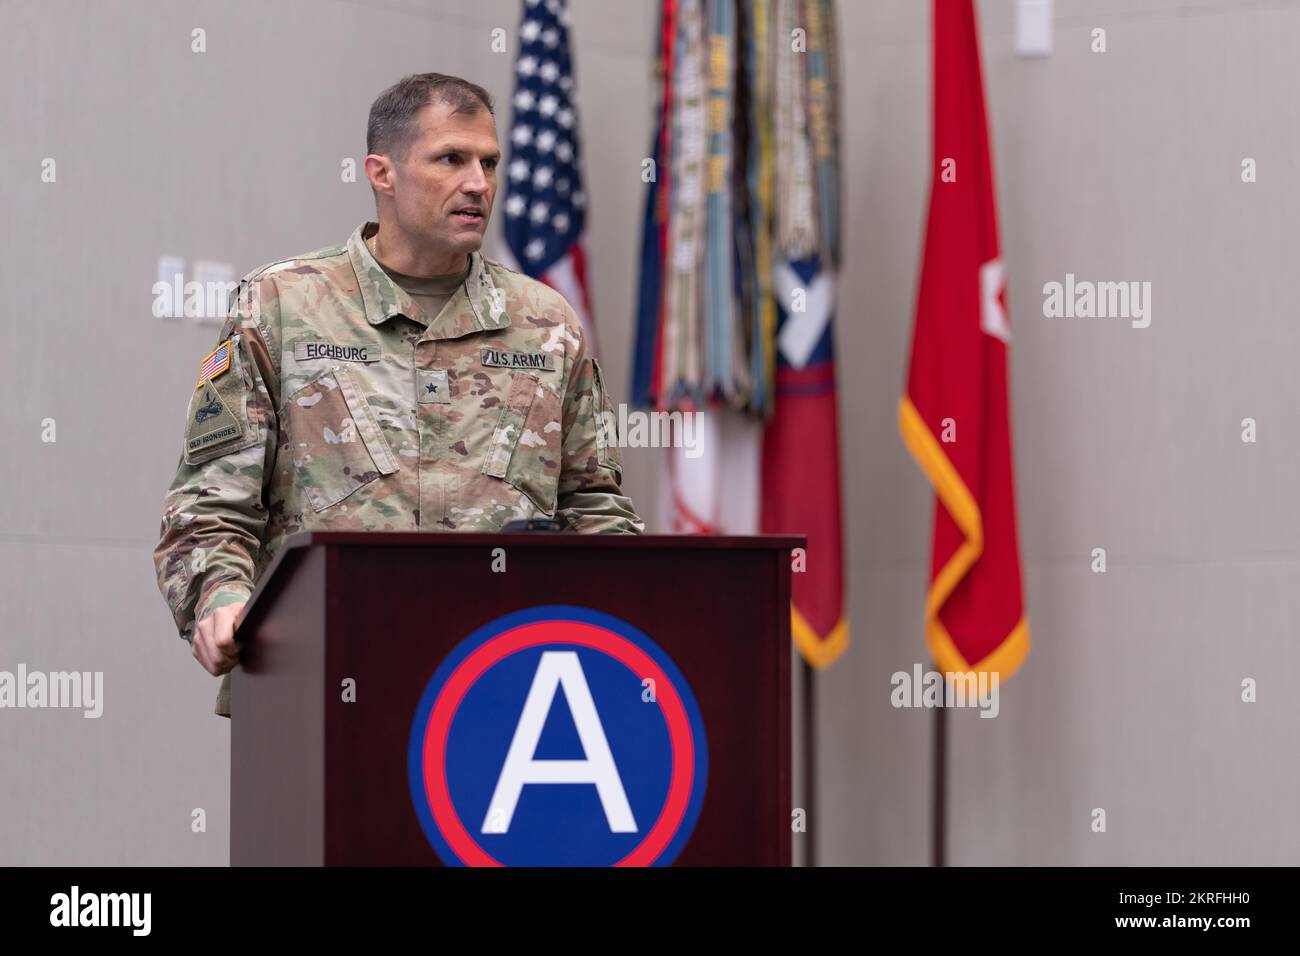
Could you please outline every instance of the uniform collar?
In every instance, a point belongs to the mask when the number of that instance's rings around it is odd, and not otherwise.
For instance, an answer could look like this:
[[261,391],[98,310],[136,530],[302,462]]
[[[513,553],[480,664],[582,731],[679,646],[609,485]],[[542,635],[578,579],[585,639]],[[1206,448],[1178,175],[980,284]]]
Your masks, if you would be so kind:
[[[486,262],[479,251],[470,252],[470,266],[468,275],[436,318],[424,338],[454,338],[474,332],[501,329],[511,325],[505,310],[505,293],[494,283]],[[399,314],[428,326],[419,308],[405,291],[392,280],[375,259],[365,241],[378,231],[377,223],[367,221],[357,228],[347,242],[347,250],[356,276],[368,322],[375,326]]]

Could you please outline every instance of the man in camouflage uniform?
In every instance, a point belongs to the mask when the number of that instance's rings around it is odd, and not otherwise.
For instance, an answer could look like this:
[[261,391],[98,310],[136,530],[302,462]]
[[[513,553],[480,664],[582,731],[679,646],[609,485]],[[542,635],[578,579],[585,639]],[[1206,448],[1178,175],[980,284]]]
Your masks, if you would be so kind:
[[574,531],[640,533],[644,524],[620,489],[622,460],[608,423],[613,417],[598,363],[573,308],[550,287],[484,258],[479,250],[496,191],[497,141],[488,93],[458,78],[421,73],[384,92],[371,109],[366,173],[375,192],[379,222],[360,225],[346,243],[268,265],[241,280],[214,351],[204,359],[189,407],[184,452],[166,497],[155,562],[159,583],[180,631],[205,669],[224,676],[214,712],[229,716],[229,671],[239,661],[233,626],[256,581],[288,534],[302,530],[496,531],[511,519],[554,516]]

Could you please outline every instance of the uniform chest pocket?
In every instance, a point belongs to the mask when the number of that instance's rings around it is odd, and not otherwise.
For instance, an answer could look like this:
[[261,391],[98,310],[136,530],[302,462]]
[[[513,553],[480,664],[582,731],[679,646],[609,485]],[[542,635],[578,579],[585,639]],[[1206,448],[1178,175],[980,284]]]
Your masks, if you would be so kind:
[[562,445],[561,400],[551,386],[532,373],[515,371],[496,426],[492,434],[482,470],[485,474],[500,478],[524,494],[545,514],[553,516],[556,506],[557,486]]
[[398,465],[352,372],[345,367],[336,367],[326,371],[290,395],[285,402],[292,459],[300,488],[315,511],[320,512],[345,499],[359,488],[380,477],[398,471]]

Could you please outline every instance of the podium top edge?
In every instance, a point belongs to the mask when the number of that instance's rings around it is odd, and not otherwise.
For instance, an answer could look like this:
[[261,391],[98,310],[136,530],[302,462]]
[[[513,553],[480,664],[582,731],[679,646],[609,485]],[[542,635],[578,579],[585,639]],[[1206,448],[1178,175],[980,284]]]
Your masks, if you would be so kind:
[[806,547],[806,536],[768,534],[737,536],[674,534],[583,534],[571,532],[484,533],[464,532],[413,532],[306,531],[289,535],[259,578],[236,623],[236,628],[256,627],[266,609],[268,589],[275,589],[281,565],[298,563],[311,547],[445,547],[462,549],[472,547],[549,548],[590,548],[610,550],[671,550],[777,552]]
[[497,533],[404,531],[394,532],[308,531],[288,535],[283,544],[283,550],[315,546],[454,547],[495,546],[565,548],[696,549],[787,550],[806,546],[806,536],[769,534],[745,535],[637,534],[586,534],[570,532],[551,532]]

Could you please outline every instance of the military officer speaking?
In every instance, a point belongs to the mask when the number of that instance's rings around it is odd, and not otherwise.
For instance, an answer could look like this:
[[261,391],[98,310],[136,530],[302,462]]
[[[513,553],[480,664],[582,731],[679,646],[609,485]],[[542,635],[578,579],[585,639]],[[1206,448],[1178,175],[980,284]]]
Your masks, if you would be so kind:
[[407,77],[380,95],[370,109],[365,170],[376,198],[378,222],[360,225],[345,243],[263,266],[240,281],[214,350],[202,359],[188,411],[182,456],[165,500],[155,564],[160,588],[195,658],[213,675],[224,675],[214,712],[229,716],[229,672],[239,660],[234,624],[256,581],[290,532],[320,529],[446,531],[494,531],[510,520],[548,515],[577,532],[640,533],[645,526],[620,488],[622,463],[617,443],[602,425],[613,418],[604,380],[577,315],[564,298],[544,284],[484,258],[479,251],[495,198],[500,157],[490,95],[478,85],[433,73]]

